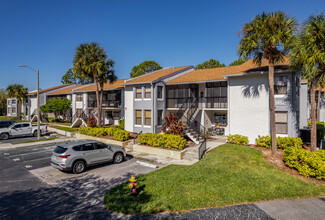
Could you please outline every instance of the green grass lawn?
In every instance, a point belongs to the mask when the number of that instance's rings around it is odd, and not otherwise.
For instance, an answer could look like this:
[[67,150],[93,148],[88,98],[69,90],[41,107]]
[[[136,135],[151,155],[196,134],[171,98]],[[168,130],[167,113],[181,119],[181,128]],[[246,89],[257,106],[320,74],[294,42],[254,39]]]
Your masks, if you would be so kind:
[[19,120],[18,117],[14,117],[0,116],[0,121],[10,120],[17,121]]
[[139,194],[135,197],[129,195],[129,188],[127,183],[118,186],[108,191],[105,196],[104,201],[107,209],[115,212],[129,214],[148,214],[162,212],[176,212],[194,209],[231,205],[241,203],[247,203],[265,200],[270,200],[284,198],[309,197],[323,195],[325,192],[325,186],[317,185],[304,182],[298,178],[282,172],[272,165],[266,162],[263,158],[263,154],[259,150],[244,146],[232,145],[227,144],[219,147],[211,151],[199,162],[190,166],[186,166],[172,165],[139,177],[137,180],[137,188]]
[[65,123],[56,122],[52,123],[55,124],[59,126],[61,125],[70,126],[71,126],[71,123]]
[[71,128],[59,126],[51,125],[50,127],[61,130],[69,132],[76,132],[79,130],[76,128]]
[[49,138],[37,140],[29,140],[20,142],[12,143],[14,145],[25,143],[39,142],[44,141],[55,140],[56,139],[54,136],[53,138]]

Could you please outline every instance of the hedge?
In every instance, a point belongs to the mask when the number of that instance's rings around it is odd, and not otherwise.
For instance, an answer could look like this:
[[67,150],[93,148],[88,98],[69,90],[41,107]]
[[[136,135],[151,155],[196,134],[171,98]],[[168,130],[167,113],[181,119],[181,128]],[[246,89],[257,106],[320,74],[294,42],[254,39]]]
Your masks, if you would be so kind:
[[227,138],[227,143],[231,144],[242,145],[246,145],[244,146],[248,145],[249,141],[248,142],[248,137],[246,136],[244,136],[237,134],[233,135],[228,135]]
[[[302,147],[303,143],[301,138],[287,137],[277,137],[276,140],[278,149],[284,149],[288,147]],[[255,139],[255,142],[256,146],[260,147],[271,148],[271,136],[257,136],[259,137]]]
[[288,167],[296,169],[300,174],[306,177],[311,177],[313,178],[325,180],[325,151],[323,150],[316,152],[310,152],[310,151],[303,148],[295,147],[289,147],[284,150],[283,156],[284,156],[283,162],[288,166]]
[[79,129],[79,133],[82,134],[93,136],[101,137],[104,136],[112,136],[115,140],[120,141],[125,141],[129,139],[130,132],[120,129],[116,127],[102,128],[80,127]]
[[148,145],[154,147],[161,147],[170,149],[172,148],[181,150],[184,149],[184,148],[186,144],[186,139],[178,135],[168,134],[162,134],[146,133],[142,133],[144,134],[140,134],[138,137],[139,144],[144,145]]

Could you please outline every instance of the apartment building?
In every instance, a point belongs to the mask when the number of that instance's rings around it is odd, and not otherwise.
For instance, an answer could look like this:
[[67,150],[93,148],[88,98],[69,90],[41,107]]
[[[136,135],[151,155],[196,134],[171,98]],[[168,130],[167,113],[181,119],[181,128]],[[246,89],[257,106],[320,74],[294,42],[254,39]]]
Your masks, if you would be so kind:
[[[224,135],[237,134],[248,136],[250,143],[254,143],[255,139],[258,135],[270,135],[268,72],[267,62],[263,59],[260,67],[256,65],[252,59],[240,65],[201,70],[191,66],[166,68],[135,78],[118,80],[111,84],[105,83],[102,106],[103,110],[102,118],[105,125],[117,124],[119,119],[125,119],[125,130],[137,133],[143,132],[160,133],[164,122],[164,116],[174,112],[185,125],[185,132],[191,139],[196,140],[193,130],[199,134],[209,131],[213,131],[216,127],[220,127]],[[290,60],[286,59],[281,63],[275,66],[275,99],[276,121],[276,132],[278,136],[288,136],[295,137],[299,135],[299,129],[307,125],[307,121],[309,117],[307,81],[301,80],[301,75],[288,67]],[[93,116],[97,117],[97,102],[95,93],[96,89],[94,84],[79,85],[67,84],[40,91],[41,105],[52,98],[57,97],[67,98],[72,101],[71,109],[66,112],[62,117],[71,122],[73,127],[85,125],[88,119]],[[36,92],[28,93],[27,110],[30,119],[36,108]],[[321,107],[321,120],[325,119],[325,108]],[[321,105],[325,105],[323,92]]]

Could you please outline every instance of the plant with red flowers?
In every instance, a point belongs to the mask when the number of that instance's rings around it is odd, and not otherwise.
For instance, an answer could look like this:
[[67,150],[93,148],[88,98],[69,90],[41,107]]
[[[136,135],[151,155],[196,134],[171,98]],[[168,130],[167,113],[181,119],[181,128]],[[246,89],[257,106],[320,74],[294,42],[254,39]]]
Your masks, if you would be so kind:
[[171,134],[183,136],[184,134],[183,128],[184,126],[182,122],[178,120],[178,117],[174,114],[171,113],[166,116],[165,115],[164,121],[165,119],[165,124],[163,125],[162,132],[166,134]]
[[88,119],[87,123],[87,127],[92,127],[92,128],[97,126],[97,121],[95,117],[93,115],[92,117]]

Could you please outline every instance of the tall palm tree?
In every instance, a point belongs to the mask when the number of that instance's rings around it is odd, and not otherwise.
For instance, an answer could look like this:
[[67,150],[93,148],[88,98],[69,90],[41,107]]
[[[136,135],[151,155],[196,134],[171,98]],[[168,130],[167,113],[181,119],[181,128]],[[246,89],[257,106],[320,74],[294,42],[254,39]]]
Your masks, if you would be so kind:
[[98,126],[101,127],[102,123],[102,117],[99,88],[101,82],[107,82],[108,79],[105,80],[104,75],[106,74],[105,70],[107,56],[103,48],[99,47],[98,43],[86,43],[80,45],[76,50],[73,63],[74,63],[73,69],[74,73],[78,78],[85,79],[89,78],[93,79],[94,83],[96,87],[96,96],[98,112]]
[[297,36],[294,44],[292,56],[292,60],[296,67],[302,70],[303,77],[307,79],[310,83],[310,91],[311,113],[311,151],[315,151],[317,144],[316,114],[315,101],[315,95],[317,86],[321,81],[324,77],[325,71],[325,13],[320,14],[311,16],[305,21],[303,25],[302,30]]
[[276,150],[275,112],[274,93],[274,65],[284,60],[285,55],[289,53],[291,44],[296,27],[296,23],[295,19],[287,16],[284,12],[278,11],[279,12],[265,13],[258,15],[251,21],[245,24],[242,31],[242,38],[240,42],[238,50],[240,57],[244,58],[253,57],[255,62],[260,65],[263,58],[268,60],[268,67],[269,95],[270,105],[269,103],[270,113],[271,134],[272,140],[272,154],[275,154]]
[[21,106],[22,102],[26,99],[27,92],[28,94],[28,89],[23,86],[24,85],[18,84],[12,84],[8,86],[6,90],[9,98],[16,98],[17,100],[17,114],[20,120],[21,116]]

